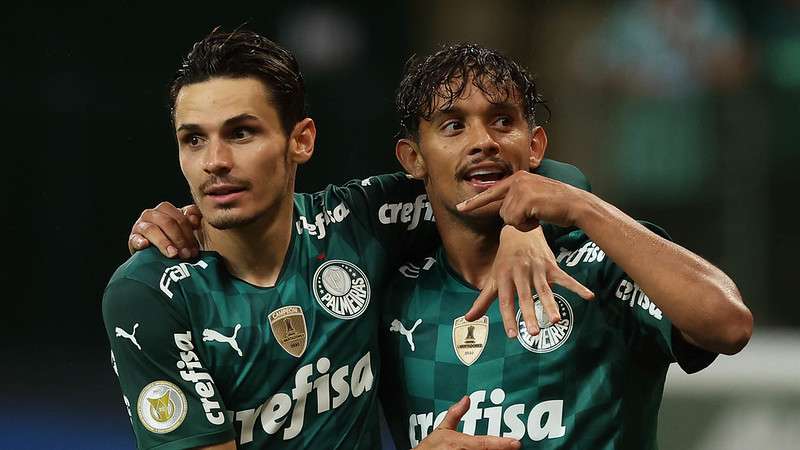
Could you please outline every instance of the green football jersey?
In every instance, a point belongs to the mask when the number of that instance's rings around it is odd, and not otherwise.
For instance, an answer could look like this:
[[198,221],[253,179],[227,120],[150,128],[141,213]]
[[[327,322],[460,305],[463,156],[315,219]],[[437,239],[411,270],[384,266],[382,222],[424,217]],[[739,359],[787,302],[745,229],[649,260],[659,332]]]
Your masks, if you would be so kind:
[[114,363],[140,448],[174,449],[214,444],[235,438],[239,448],[379,448],[376,383],[380,372],[377,343],[378,304],[382,298],[385,279],[417,242],[435,242],[432,213],[420,183],[397,174],[359,180],[315,194],[294,194],[294,230],[282,271],[274,287],[255,287],[229,274],[219,254],[205,251],[194,261],[180,262],[164,258],[154,248],[137,253],[116,271],[104,294],[103,311]]
[[[579,229],[559,237],[554,247],[559,267],[597,294],[595,301],[586,301],[560,286],[552,286],[562,319],[557,323],[542,330],[538,336],[529,335],[518,310],[519,337],[512,340],[506,336],[496,301],[481,320],[466,322],[462,317],[479,293],[448,266],[442,247],[427,258],[402,266],[391,286],[381,314],[381,335],[384,369],[381,391],[384,410],[398,448],[414,447],[439,424],[449,407],[467,394],[471,400],[470,408],[459,424],[459,430],[469,434],[519,438],[526,449],[656,449],[657,416],[668,365],[675,360],[688,372],[700,371],[717,356],[689,345],[649,297]],[[541,303],[534,297],[538,317],[543,317]]]
[[[385,285],[401,262],[429,251],[438,244],[433,215],[422,184],[399,173],[372,177],[314,194],[294,194],[294,231],[282,270],[274,288],[255,287],[229,274],[219,254],[204,251],[196,260],[181,262],[165,258],[152,249],[135,254],[115,272],[104,294],[103,313],[112,352],[112,359],[140,448],[174,449],[214,444],[235,438],[239,448],[380,448],[376,393],[380,369],[378,350],[378,308],[386,296]],[[545,160],[537,173],[587,188],[584,176],[571,165]],[[558,233],[557,228],[545,227],[549,234]]]

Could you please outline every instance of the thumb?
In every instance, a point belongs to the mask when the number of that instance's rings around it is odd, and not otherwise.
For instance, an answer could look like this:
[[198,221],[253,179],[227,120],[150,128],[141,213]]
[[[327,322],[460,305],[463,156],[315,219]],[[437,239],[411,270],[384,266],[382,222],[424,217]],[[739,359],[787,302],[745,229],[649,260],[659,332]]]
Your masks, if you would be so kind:
[[457,427],[458,423],[469,408],[470,402],[470,398],[464,395],[461,400],[453,405],[448,409],[447,413],[438,428],[440,429],[455,430]]

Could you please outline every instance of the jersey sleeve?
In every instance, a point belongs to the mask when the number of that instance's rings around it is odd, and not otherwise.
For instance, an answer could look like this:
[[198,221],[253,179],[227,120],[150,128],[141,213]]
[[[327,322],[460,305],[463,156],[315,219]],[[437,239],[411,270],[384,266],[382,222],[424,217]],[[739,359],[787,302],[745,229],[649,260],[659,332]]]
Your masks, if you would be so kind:
[[[374,176],[361,180],[351,181],[340,187],[330,186],[329,190],[334,196],[349,205],[349,212],[371,232],[384,246],[389,254],[403,260],[414,260],[424,256],[437,246],[439,242],[433,210],[428,200],[423,182],[409,177],[403,171],[391,174]],[[569,164],[547,159],[544,159],[534,173],[569,184],[584,190],[592,190],[589,182],[579,169]],[[543,223],[546,238],[552,239],[564,234],[570,230]]]
[[390,255],[398,260],[413,259],[433,249],[439,242],[432,208],[428,200],[423,182],[412,178],[401,172],[374,176],[361,180],[353,180],[339,187],[331,186],[329,189],[333,195],[346,203],[354,220],[358,221],[370,234],[376,238]]
[[[645,360],[676,362],[686,373],[694,373],[708,366],[718,355],[700,348],[689,343],[661,310],[621,268],[612,262],[607,262],[604,286],[606,290],[601,297],[620,303],[623,314],[627,314],[632,348],[638,358]],[[661,228],[646,222],[641,223],[660,236],[671,240],[668,234]]]
[[170,300],[160,291],[140,281],[127,278],[114,279],[106,289],[103,300],[103,316],[110,344],[113,369],[118,377],[139,448],[144,449],[179,449],[223,443],[234,438],[233,427],[224,412],[225,408],[217,387],[195,347],[185,311],[181,307],[182,300],[177,293]]
[[583,172],[575,166],[570,164],[550,159],[543,159],[538,167],[532,171],[533,173],[565,183],[586,191],[591,192],[592,190],[591,185]]

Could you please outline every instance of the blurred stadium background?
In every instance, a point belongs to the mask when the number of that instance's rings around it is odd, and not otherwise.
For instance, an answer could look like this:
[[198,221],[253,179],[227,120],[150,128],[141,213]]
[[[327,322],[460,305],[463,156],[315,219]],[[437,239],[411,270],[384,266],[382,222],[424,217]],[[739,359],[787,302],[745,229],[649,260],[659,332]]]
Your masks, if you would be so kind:
[[795,286],[800,244],[796,223],[800,125],[800,1],[631,0],[627,1],[415,1],[403,2],[261,2],[250,4],[163,3],[146,7],[130,1],[52,7],[18,4],[5,6],[0,31],[2,49],[4,174],[2,236],[8,258],[0,275],[3,284],[2,369],[0,373],[0,449],[129,449],[135,446],[111,365],[100,315],[100,296],[110,274],[127,256],[125,241],[131,224],[141,210],[165,199],[181,205],[189,201],[178,167],[166,109],[166,86],[179,60],[193,42],[219,24],[230,30],[243,22],[296,51],[307,79],[309,107],[321,133],[313,161],[301,170],[299,190],[317,190],[326,184],[399,168],[392,157],[396,124],[391,98],[406,56],[431,50],[444,41],[469,40],[500,48],[535,71],[551,109],[549,156],[576,164],[587,174],[599,194],[635,216],[663,225],[677,240],[723,268],[737,281],[757,319],[752,343],[738,357],[720,357],[711,368],[693,377],[670,371],[661,414],[659,437],[662,449],[790,449],[800,441],[800,304]]

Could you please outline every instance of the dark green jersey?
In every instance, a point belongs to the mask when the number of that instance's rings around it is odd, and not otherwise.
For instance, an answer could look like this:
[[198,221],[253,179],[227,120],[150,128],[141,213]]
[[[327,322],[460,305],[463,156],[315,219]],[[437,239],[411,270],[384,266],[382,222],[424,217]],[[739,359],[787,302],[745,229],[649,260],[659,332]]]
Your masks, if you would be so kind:
[[[140,448],[174,449],[213,444],[235,438],[240,448],[379,448],[376,394],[380,365],[377,349],[378,303],[384,302],[386,282],[399,263],[436,245],[434,218],[422,184],[398,174],[368,178],[313,194],[296,194],[294,204],[294,231],[282,271],[274,288],[258,288],[229,275],[219,254],[204,251],[196,260],[181,263],[161,257],[154,249],[138,253],[116,271],[104,294],[103,311],[116,370]],[[545,160],[537,173],[571,183],[586,183],[581,173],[572,166]]]
[[386,277],[417,240],[432,241],[432,214],[420,184],[397,174],[370,178],[313,194],[296,194],[294,202],[294,229],[283,269],[274,288],[258,288],[230,275],[218,253],[204,252],[195,260],[182,263],[164,258],[153,249],[137,253],[117,270],[105,291],[103,310],[113,358],[140,448],[184,448],[222,442],[235,437],[240,448],[356,448],[373,449],[379,447],[376,384],[380,370],[377,345],[377,316]]
[[[596,300],[588,302],[560,286],[553,286],[562,319],[536,336],[529,335],[518,312],[519,338],[511,340],[506,337],[496,301],[481,320],[469,323],[462,318],[478,293],[447,265],[443,249],[413,264],[406,264],[392,283],[382,314],[382,349],[385,363],[382,384],[383,405],[398,447],[415,446],[441,422],[448,407],[467,394],[471,400],[470,409],[461,420],[459,429],[468,434],[485,434],[518,438],[528,449],[655,449],[657,418],[668,363],[676,361],[690,373],[709,365],[714,356],[687,344],[660,310],[619,267],[579,229],[558,238],[555,248],[560,267],[597,294]],[[537,314],[542,317],[541,304],[536,302]]]

